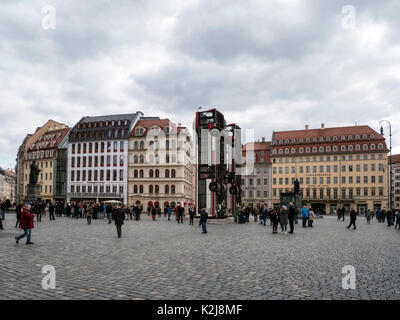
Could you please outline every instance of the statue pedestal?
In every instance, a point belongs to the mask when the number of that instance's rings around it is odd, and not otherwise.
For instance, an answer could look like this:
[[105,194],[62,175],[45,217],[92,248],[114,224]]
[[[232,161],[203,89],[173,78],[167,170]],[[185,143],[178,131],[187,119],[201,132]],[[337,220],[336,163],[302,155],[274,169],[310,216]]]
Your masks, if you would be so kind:
[[40,185],[36,184],[28,184],[27,187],[27,194],[25,198],[24,199],[24,203],[27,203],[31,201],[34,202],[39,198],[41,198],[40,187]]

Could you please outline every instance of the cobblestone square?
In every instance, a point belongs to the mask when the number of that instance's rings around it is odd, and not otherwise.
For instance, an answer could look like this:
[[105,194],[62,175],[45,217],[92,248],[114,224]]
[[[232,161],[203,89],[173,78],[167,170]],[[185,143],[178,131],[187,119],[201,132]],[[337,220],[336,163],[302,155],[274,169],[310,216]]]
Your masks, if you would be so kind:
[[[4,223],[6,230],[0,232],[0,299],[257,299],[400,299],[400,233],[374,220],[368,226],[364,218],[357,218],[358,230],[345,230],[349,221],[338,222],[335,217],[325,217],[314,222],[315,227],[304,229],[298,224],[293,235],[272,234],[270,226],[261,226],[252,221],[247,225],[208,223],[208,234],[202,234],[197,219],[191,227],[186,219],[183,225],[163,217],[154,222],[146,215],[139,221],[125,221],[122,231],[122,239],[117,238],[115,225],[103,220],[93,220],[89,226],[84,219],[58,218],[54,221],[49,221],[48,216],[42,218],[42,222],[36,222],[32,234],[33,246],[27,246],[23,238],[18,246],[13,238],[22,231],[15,228],[15,214],[9,212]],[[356,267],[356,290],[342,290],[342,268],[345,264]],[[45,265],[53,265],[56,270],[56,289],[43,290],[41,267]]]

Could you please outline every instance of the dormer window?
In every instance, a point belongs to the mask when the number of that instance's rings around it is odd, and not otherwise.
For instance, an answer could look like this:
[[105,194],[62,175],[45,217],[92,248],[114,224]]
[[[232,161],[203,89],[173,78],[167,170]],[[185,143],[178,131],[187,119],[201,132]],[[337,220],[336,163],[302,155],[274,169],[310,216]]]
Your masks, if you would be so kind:
[[348,140],[352,140],[353,138],[352,134],[351,136],[350,134],[348,137]]
[[356,135],[355,139],[358,140],[360,140],[360,135]]
[[289,139],[286,139],[285,142],[287,144],[289,144]]
[[324,141],[324,138],[322,137],[320,137],[319,141],[322,142]]
[[330,142],[331,140],[332,139],[328,136],[327,138],[326,136],[326,141]]
[[337,136],[334,136],[333,139],[333,141],[337,141]]
[[368,139],[368,135],[366,134],[364,134],[363,137],[363,139]]
[[317,142],[317,138],[315,136],[312,140],[313,142]]
[[301,142],[299,143],[301,143],[305,142],[304,141],[303,137],[302,139],[301,137],[299,141]]
[[370,134],[370,139],[374,139],[375,137],[375,135],[374,134]]
[[345,136],[341,136],[341,140],[344,141],[346,140],[346,137]]

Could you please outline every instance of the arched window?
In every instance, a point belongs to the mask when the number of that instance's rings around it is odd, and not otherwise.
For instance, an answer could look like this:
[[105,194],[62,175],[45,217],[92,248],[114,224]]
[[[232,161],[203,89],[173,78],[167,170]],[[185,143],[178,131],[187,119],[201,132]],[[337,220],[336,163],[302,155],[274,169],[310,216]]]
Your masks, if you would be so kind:
[[140,149],[144,149],[144,141],[140,141]]
[[170,157],[169,159],[169,154],[166,154],[166,163],[169,163]]
[[157,168],[155,171],[155,178],[159,178],[159,171]]
[[310,153],[311,151],[310,147],[307,147],[306,149],[306,153]]
[[368,150],[368,145],[366,144],[363,145],[363,150]]
[[329,146],[327,146],[326,149],[327,152],[330,152],[331,151],[331,147]]
[[322,145],[319,149],[319,152],[324,152],[324,147]]
[[153,192],[153,185],[149,185],[149,193],[152,194]]
[[140,185],[139,189],[139,193],[142,194],[143,194],[143,189],[144,191],[143,185]]
[[134,157],[134,163],[137,164],[138,162],[138,157],[136,154]]
[[165,194],[169,194],[169,186],[167,185],[165,185]]
[[322,142],[324,141],[324,138],[322,137],[320,137],[319,141]]
[[135,141],[134,144],[134,150],[137,150],[138,148],[138,141]]
[[346,151],[346,146],[344,145],[341,146],[341,151]]
[[313,147],[312,151],[314,152],[312,153],[316,153],[317,151],[317,147]]
[[159,185],[155,185],[155,194],[159,194]]
[[277,150],[275,149],[273,149],[273,154],[276,155],[277,154]]
[[138,170],[135,169],[134,172],[134,178],[138,178]]
[[317,138],[315,137],[313,137],[312,141],[315,142],[317,142]]
[[172,169],[171,172],[171,178],[175,178],[176,177],[176,173],[175,169]]
[[295,154],[296,153],[296,149],[294,148],[292,148],[291,151],[292,154]]
[[285,154],[289,154],[289,148],[286,148],[285,150]]
[[279,149],[279,154],[283,154],[283,149]]
[[138,186],[136,185],[134,185],[134,194],[137,194],[138,192]]
[[356,150],[359,151],[361,149],[360,145],[356,145]]
[[139,172],[139,176],[140,178],[144,178],[144,171],[141,169]]
[[383,144],[381,143],[379,144],[378,145],[378,149],[381,150],[383,149]]
[[353,145],[349,145],[348,148],[349,151],[353,151]]
[[299,153],[303,154],[304,152],[304,148],[302,147],[300,148],[299,149]]
[[376,149],[376,145],[375,144],[371,144],[370,147],[371,150],[375,150]]
[[289,144],[289,139],[286,139],[285,142],[287,144]]
[[336,146],[334,146],[333,149],[333,151],[338,151],[338,147]]
[[283,144],[283,140],[281,140],[283,139],[279,140],[279,144]]
[[171,185],[171,194],[175,194],[175,185]]
[[149,176],[151,179],[152,177],[153,179],[154,173],[153,169],[150,169],[149,172]]
[[169,169],[166,169],[165,172],[165,178],[169,178],[170,174]]

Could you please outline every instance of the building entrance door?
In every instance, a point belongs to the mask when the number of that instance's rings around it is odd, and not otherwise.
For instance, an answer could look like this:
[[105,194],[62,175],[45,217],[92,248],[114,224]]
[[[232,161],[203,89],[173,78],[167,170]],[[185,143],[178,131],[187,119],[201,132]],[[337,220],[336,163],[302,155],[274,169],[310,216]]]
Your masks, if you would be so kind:
[[364,216],[365,216],[367,209],[367,204],[358,204],[357,207],[357,211],[359,215]]

